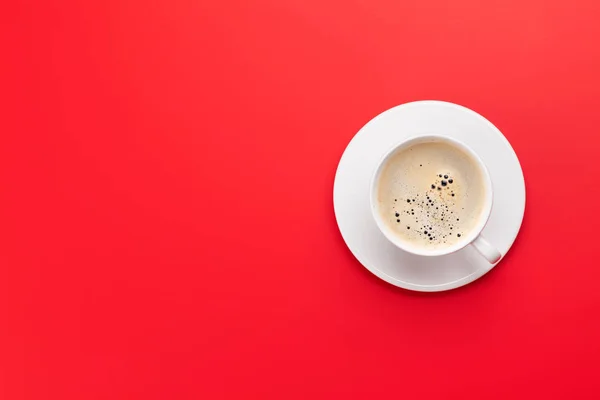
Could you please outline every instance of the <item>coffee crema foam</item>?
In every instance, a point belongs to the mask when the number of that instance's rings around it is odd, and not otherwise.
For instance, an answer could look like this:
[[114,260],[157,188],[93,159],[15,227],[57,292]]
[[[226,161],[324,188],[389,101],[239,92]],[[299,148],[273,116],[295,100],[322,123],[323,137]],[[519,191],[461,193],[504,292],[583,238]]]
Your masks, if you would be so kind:
[[447,142],[438,141],[418,143],[398,151],[387,159],[379,176],[376,189],[379,214],[389,229],[401,239],[415,246],[433,250],[449,247],[459,242],[474,229],[481,217],[485,201],[485,187],[484,178],[477,162],[465,151]]

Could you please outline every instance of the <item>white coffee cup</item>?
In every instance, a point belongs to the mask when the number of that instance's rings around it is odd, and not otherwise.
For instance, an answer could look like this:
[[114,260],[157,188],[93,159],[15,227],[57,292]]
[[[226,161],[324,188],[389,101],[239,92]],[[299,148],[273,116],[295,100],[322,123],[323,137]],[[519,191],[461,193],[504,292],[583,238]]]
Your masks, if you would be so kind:
[[[472,245],[489,263],[494,264],[500,260],[501,256],[499,251],[483,237],[481,233],[487,223],[492,210],[493,198],[493,188],[489,173],[485,165],[479,156],[465,144],[454,139],[439,135],[426,135],[408,139],[391,148],[383,157],[379,163],[371,179],[370,192],[371,211],[379,229],[388,240],[399,248],[409,253],[421,256],[441,256],[453,253],[462,249],[468,245]],[[403,149],[424,142],[444,142],[455,146],[471,156],[475,164],[480,171],[484,185],[483,207],[476,225],[460,241],[442,249],[428,249],[417,246],[393,233],[391,229],[385,224],[378,208],[377,193],[377,186],[381,172],[391,156]]]

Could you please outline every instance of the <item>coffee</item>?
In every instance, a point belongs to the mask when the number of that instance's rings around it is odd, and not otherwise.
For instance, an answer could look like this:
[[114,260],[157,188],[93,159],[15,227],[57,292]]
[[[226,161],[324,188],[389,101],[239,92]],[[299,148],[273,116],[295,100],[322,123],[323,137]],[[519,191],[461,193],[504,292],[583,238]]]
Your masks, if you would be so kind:
[[461,148],[449,142],[429,140],[401,148],[389,156],[383,165],[376,184],[376,207],[381,219],[390,231],[400,239],[412,246],[429,250],[440,250],[454,245],[464,240],[478,224],[481,219],[486,201],[485,179],[476,160]]

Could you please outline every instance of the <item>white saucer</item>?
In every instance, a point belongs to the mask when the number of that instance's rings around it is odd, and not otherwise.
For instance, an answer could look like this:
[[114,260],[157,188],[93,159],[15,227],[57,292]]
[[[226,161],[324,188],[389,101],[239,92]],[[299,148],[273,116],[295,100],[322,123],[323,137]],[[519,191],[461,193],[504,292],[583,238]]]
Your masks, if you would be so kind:
[[420,101],[401,105],[385,111],[368,122],[351,140],[340,160],[334,182],[334,210],[340,231],[351,252],[367,269],[380,278],[402,288],[420,291],[441,291],[460,287],[481,277],[493,267],[470,246],[450,255],[438,257],[421,257],[406,253],[389,242],[378,229],[371,213],[369,199],[369,186],[371,177],[380,159],[390,148],[406,138],[422,134],[443,134],[464,142],[480,156],[489,170],[494,191],[494,204],[489,221],[483,231],[484,236],[504,255],[510,249],[520,229],[525,207],[525,187],[522,169],[515,153],[508,141],[496,127],[482,116],[469,109],[455,104],[438,101]]

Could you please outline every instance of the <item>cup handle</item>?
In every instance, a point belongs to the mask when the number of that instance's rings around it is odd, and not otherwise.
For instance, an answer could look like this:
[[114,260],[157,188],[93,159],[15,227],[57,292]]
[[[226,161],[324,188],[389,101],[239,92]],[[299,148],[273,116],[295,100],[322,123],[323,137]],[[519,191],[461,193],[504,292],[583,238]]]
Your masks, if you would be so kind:
[[500,252],[491,244],[480,234],[472,243],[473,247],[491,264],[494,264],[498,262],[502,256]]

